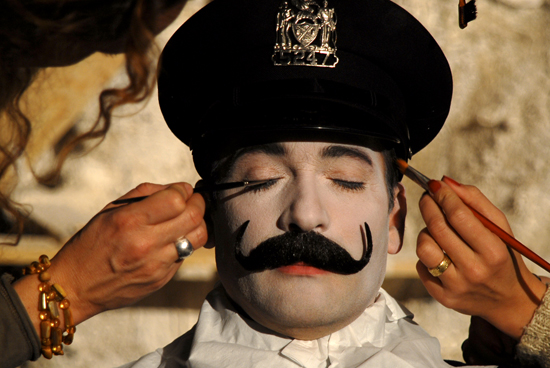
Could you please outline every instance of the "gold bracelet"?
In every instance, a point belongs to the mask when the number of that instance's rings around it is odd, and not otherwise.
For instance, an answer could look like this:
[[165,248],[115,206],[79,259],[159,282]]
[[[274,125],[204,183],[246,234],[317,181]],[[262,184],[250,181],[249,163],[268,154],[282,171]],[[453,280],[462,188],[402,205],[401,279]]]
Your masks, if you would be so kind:
[[[63,343],[69,346],[72,342],[76,331],[70,309],[70,302],[66,297],[66,293],[59,284],[50,285],[51,276],[47,271],[51,264],[49,258],[45,255],[41,255],[38,262],[33,262],[23,270],[23,274],[37,274],[40,281],[38,288],[39,292],[39,304],[38,306],[40,322],[41,352],[45,358],[51,359],[53,355],[63,355]],[[64,317],[65,327],[65,333],[61,330],[59,317],[60,317],[58,306],[62,311]]]

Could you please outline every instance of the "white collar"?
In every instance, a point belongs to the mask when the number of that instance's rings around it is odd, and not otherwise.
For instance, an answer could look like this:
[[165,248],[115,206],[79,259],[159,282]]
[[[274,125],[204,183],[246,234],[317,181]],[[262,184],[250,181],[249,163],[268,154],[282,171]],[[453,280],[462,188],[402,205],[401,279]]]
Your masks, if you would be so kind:
[[[234,344],[260,351],[270,351],[277,352],[301,366],[305,367],[317,366],[326,366],[326,362],[329,357],[329,351],[334,352],[347,350],[360,347],[365,360],[378,352],[389,343],[386,332],[387,324],[393,324],[404,318],[412,318],[412,314],[401,306],[381,288],[373,304],[367,308],[355,321],[342,329],[320,339],[308,341],[293,339],[279,335],[237,312],[234,306],[227,296],[222,286],[218,285],[209,295],[201,310],[200,322],[197,326],[193,345],[197,347],[205,342],[221,344]],[[373,349],[366,349],[365,346],[371,346]],[[316,361],[320,364],[313,364],[312,360]]]

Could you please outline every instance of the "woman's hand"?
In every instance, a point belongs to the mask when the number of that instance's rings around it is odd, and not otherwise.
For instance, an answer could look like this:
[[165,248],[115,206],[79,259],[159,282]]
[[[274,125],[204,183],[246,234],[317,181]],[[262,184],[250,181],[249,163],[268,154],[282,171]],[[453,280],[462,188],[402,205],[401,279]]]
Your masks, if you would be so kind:
[[[475,187],[461,185],[447,177],[441,181],[430,181],[430,195],[424,195],[420,201],[420,209],[427,227],[419,234],[417,242],[417,254],[420,260],[417,265],[417,270],[422,281],[430,294],[443,305],[465,314],[481,317],[506,334],[516,339],[520,338],[524,327],[529,323],[546,290],[546,286],[529,271],[518,253],[508,248],[502,240],[482,225],[465,203],[472,207],[506,231],[512,234],[510,227],[503,213],[499,210]],[[443,250],[453,262],[441,276],[435,277],[429,273],[428,268],[434,268],[444,259]]]
[[[109,204],[69,241],[64,246],[52,260],[49,272],[52,277],[51,283],[59,283],[67,292],[75,325],[103,311],[123,307],[133,303],[164,286],[173,276],[181,264],[174,243],[180,237],[185,236],[196,250],[207,242],[207,230],[204,220],[205,202],[201,195],[193,193],[193,188],[187,182],[168,185],[142,184],[121,198],[150,196],[139,202],[118,206]],[[32,319],[37,315],[38,281],[36,276],[28,276],[18,281],[14,286],[26,306]]]

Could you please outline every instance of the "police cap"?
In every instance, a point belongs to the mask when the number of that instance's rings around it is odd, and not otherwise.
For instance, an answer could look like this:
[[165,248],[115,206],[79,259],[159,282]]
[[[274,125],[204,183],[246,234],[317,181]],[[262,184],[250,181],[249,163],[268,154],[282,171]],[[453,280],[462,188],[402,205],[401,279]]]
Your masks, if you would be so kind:
[[196,168],[203,177],[208,175],[209,161],[241,146],[280,140],[334,140],[355,143],[374,138],[394,146],[398,156],[407,159],[427,145],[439,132],[449,112],[452,90],[452,77],[447,60],[433,37],[413,16],[390,0],[214,0],[188,20],[170,39],[162,53],[159,76],[159,103],[166,122],[175,135],[192,149]]

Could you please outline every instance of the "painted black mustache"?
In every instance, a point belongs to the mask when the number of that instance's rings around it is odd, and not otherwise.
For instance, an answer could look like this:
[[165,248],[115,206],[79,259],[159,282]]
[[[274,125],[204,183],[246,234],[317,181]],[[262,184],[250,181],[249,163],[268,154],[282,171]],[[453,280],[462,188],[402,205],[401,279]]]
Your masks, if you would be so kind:
[[[246,221],[241,227],[237,236],[235,246],[235,255],[237,260],[244,269],[254,272],[288,266],[301,262],[314,267],[331,272],[346,275],[353,274],[360,271],[369,263],[373,248],[371,230],[365,221],[365,228],[367,240],[362,256],[359,260],[355,260],[345,249],[335,242],[316,232],[289,232],[267,239],[261,243],[246,256],[241,252],[241,240],[250,221]],[[362,234],[364,244],[365,242],[364,235]]]

